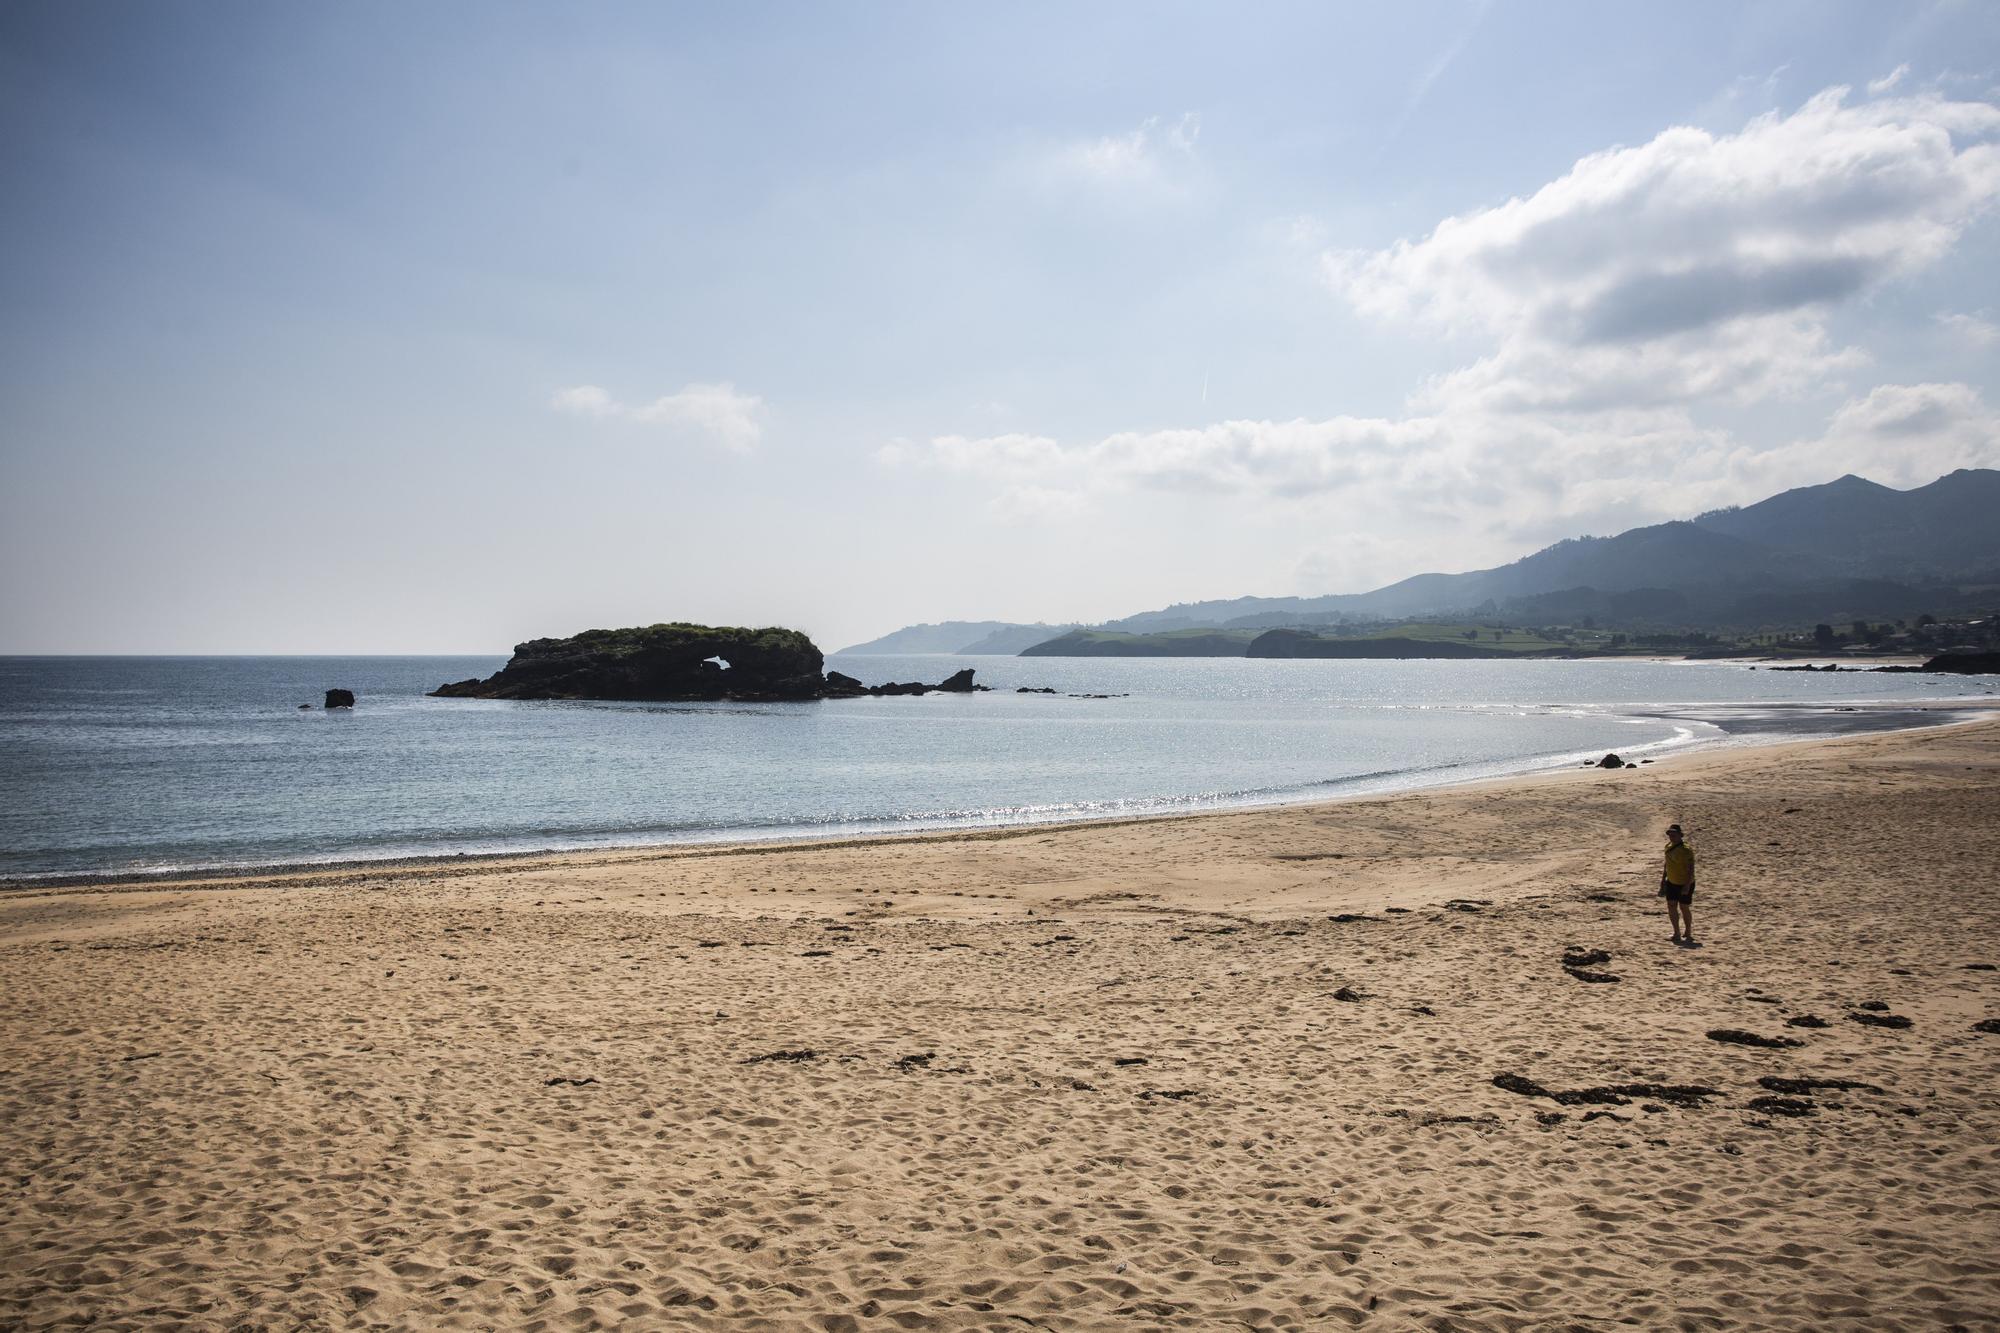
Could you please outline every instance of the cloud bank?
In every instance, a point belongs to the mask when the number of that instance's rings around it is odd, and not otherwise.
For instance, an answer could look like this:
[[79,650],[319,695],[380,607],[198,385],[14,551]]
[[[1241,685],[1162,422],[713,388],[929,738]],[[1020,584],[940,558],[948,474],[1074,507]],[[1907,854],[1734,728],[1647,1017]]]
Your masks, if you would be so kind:
[[761,440],[762,399],[738,392],[731,383],[691,383],[676,393],[641,404],[627,404],[617,401],[602,387],[587,384],[560,390],[549,401],[555,411],[596,421],[618,421],[673,430],[695,436],[737,452],[750,452]]
[[[1402,416],[1229,421],[1196,428],[1119,433],[1077,444],[1029,434],[971,438],[952,434],[883,450],[884,463],[957,471],[990,483],[1000,512],[1062,518],[1119,493],[1153,489],[1286,500],[1338,499],[1344,512],[1474,514],[1493,531],[1528,532],[1525,514],[1548,526],[1602,517],[1634,520],[1679,515],[1856,470],[1907,484],[1959,467],[2000,463],[2000,422],[1967,384],[1847,385],[1870,357],[1833,337],[1829,317],[1942,258],[2000,196],[2000,107],[1926,94],[1853,102],[1849,89],[1831,88],[1789,114],[1763,114],[1732,135],[1674,126],[1642,145],[1595,152],[1529,195],[1445,218],[1426,235],[1373,251],[1326,252],[1319,262],[1324,283],[1355,311],[1386,326],[1485,342],[1486,353],[1415,388]],[[1844,405],[1794,408],[1818,423],[1788,438],[1742,440],[1715,421],[1751,404],[1844,397]],[[1940,319],[1967,342],[1983,338],[1983,320]]]

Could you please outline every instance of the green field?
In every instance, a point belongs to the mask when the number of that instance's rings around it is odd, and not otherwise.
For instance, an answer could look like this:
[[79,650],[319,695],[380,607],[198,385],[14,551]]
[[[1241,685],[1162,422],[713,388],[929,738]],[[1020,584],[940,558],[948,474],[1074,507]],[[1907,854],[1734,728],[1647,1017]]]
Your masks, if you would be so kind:
[[1581,637],[1576,645],[1544,638],[1532,630],[1457,623],[1412,623],[1371,629],[1365,634],[1350,635],[1319,631],[1328,638],[1401,638],[1422,641],[1452,641],[1476,644],[1483,648],[1522,653],[1542,653],[1571,651],[1589,645]]

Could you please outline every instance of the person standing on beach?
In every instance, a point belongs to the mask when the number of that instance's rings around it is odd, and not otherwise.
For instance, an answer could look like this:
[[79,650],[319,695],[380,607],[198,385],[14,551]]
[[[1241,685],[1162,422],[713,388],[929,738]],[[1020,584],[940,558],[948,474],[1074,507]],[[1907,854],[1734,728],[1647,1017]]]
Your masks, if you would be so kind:
[[1691,911],[1695,885],[1695,861],[1693,847],[1684,840],[1682,827],[1676,823],[1666,830],[1667,839],[1660,893],[1665,898],[1673,933],[1672,942],[1683,947],[1698,947],[1693,935]]

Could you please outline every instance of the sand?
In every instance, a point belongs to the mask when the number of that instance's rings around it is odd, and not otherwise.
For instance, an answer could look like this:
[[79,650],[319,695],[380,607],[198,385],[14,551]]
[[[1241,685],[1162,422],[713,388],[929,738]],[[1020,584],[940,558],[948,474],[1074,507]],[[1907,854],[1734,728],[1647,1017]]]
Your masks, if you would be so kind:
[[[1101,826],[773,850],[599,855],[0,897],[0,1326],[128,1328],[1207,1328],[1995,1327],[2000,1306],[2000,1036],[1974,1030],[2000,1009],[2000,721],[1963,727],[1693,755],[1617,773],[1592,770],[1385,799]],[[1656,895],[1660,827],[1684,822],[1700,854],[1699,951],[1672,949]],[[1722,1028],[1801,1043],[1773,1049],[1710,1040]],[[1563,966],[1570,946],[1609,955],[1574,970]],[[1800,1089],[1803,1077],[1868,1085]]]

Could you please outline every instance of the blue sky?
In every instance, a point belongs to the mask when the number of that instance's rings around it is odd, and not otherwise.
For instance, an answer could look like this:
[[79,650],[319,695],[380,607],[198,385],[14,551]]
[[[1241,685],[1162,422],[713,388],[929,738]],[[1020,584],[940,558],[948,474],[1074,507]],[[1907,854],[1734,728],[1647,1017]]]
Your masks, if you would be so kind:
[[1356,591],[1416,572],[1497,564],[1567,534],[1613,531],[1856,471],[1897,486],[1999,459],[2000,17],[1987,5],[900,6],[10,4],[0,14],[0,651],[503,651],[522,637],[665,619],[798,625],[830,648],[919,619],[1101,619],[1196,597]]

